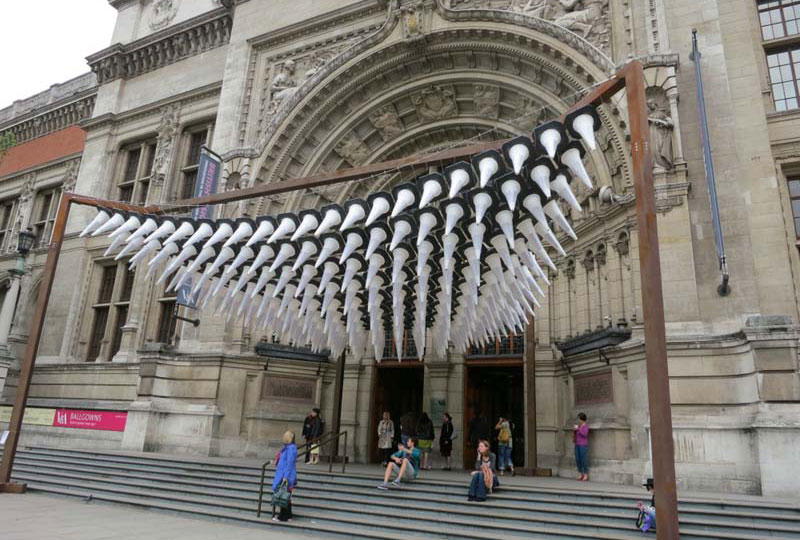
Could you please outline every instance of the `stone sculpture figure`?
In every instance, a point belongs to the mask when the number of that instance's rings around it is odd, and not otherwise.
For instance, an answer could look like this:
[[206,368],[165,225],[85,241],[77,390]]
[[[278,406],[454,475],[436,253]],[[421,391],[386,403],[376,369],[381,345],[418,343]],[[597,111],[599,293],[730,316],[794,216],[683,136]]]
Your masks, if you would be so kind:
[[456,115],[458,111],[453,91],[439,86],[432,86],[413,98],[418,114],[422,121],[430,121]]
[[338,154],[352,165],[357,165],[365,162],[369,155],[369,150],[365,143],[361,140],[353,133],[349,133],[338,142],[334,150]]
[[270,100],[270,104],[268,112],[270,114],[274,113],[285,100],[293,94],[297,87],[295,76],[295,62],[290,59],[277,67],[278,72],[274,78],[270,88],[271,92]]
[[386,141],[392,140],[404,132],[405,128],[399,116],[392,106],[388,106],[380,109],[370,115],[370,121],[379,132],[382,138]]
[[555,23],[567,29],[580,32],[586,37],[590,34],[596,22],[602,17],[606,0],[558,0],[559,4],[567,12],[554,18]]
[[649,99],[647,102],[649,112],[648,116],[648,120],[650,124],[650,143],[652,147],[655,168],[663,170],[671,170],[673,167],[674,158],[672,142],[674,123],[670,116],[660,107],[655,99]]

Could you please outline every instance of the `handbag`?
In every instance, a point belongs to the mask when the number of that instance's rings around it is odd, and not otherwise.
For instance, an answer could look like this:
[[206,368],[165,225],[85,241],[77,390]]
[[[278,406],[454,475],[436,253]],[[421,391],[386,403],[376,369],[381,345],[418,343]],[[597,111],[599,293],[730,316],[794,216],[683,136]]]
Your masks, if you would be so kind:
[[288,508],[290,503],[291,495],[288,484],[288,481],[284,479],[279,486],[277,490],[273,493],[271,503],[272,506],[276,506],[280,508]]

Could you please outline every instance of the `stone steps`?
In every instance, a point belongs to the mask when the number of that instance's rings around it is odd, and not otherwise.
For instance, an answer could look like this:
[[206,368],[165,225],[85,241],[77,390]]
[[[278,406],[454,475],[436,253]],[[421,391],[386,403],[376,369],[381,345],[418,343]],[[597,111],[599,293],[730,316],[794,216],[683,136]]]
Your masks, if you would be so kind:
[[[31,489],[62,495],[83,497],[174,512],[184,512],[216,518],[306,529],[316,536],[363,538],[423,537],[428,538],[473,538],[492,534],[506,537],[626,539],[642,537],[633,527],[635,498],[632,494],[531,487],[504,486],[485,503],[466,503],[466,474],[461,482],[425,479],[389,492],[376,491],[378,469],[375,475],[343,474],[301,470],[293,504],[297,519],[287,525],[256,518],[260,467],[202,459],[142,454],[132,455],[75,450],[20,448],[15,466],[13,478],[28,482]],[[800,538],[800,510],[789,505],[771,505],[742,501],[717,502],[698,498],[680,503],[682,538],[727,539]],[[268,515],[269,488],[267,484],[264,509]]]

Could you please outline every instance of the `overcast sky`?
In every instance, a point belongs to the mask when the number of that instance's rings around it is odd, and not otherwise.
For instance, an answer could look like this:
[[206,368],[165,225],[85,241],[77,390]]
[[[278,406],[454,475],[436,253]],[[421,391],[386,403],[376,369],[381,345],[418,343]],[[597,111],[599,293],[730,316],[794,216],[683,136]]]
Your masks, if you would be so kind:
[[109,46],[117,11],[105,0],[2,0],[2,14],[0,18],[0,32],[2,47],[0,54],[0,109],[8,106],[15,100],[23,98],[47,89],[53,84],[63,82],[89,71],[84,57]]

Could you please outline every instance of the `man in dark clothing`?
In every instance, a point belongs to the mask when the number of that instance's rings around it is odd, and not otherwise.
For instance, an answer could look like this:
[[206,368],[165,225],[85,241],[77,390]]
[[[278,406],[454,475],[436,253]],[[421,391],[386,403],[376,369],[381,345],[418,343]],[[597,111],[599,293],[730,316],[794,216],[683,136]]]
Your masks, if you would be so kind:
[[319,463],[320,450],[319,445],[313,444],[315,445],[309,444],[314,442],[323,435],[324,423],[320,417],[320,409],[315,408],[312,410],[308,437],[306,445],[310,446],[310,463],[315,464]]
[[310,442],[311,438],[311,430],[312,422],[314,417],[313,412],[308,414],[304,421],[302,432],[302,436],[304,440],[306,453],[305,452],[304,462],[309,464],[310,458],[310,450],[311,446]]

